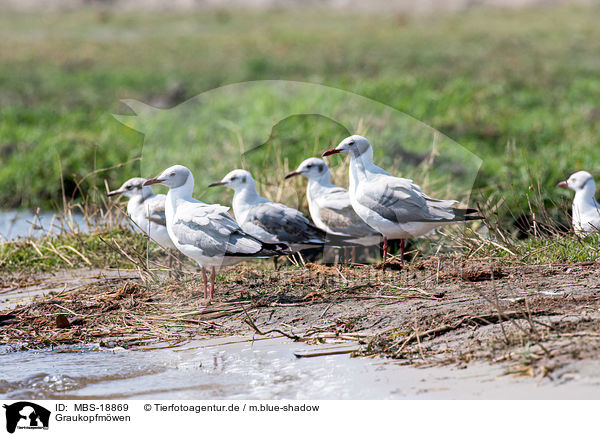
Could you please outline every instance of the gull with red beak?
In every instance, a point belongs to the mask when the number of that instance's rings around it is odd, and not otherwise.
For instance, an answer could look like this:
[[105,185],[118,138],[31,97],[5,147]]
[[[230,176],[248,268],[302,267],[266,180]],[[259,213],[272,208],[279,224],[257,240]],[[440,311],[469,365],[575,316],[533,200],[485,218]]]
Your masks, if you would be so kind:
[[151,186],[144,186],[146,179],[137,177],[127,180],[119,189],[108,192],[107,196],[124,196],[129,198],[127,206],[127,213],[134,224],[133,226],[134,231],[140,231],[146,234],[150,239],[166,249],[177,249],[170,238],[166,227],[165,204],[166,196],[162,194],[155,194]]
[[214,295],[214,289],[216,269],[222,266],[231,265],[249,259],[270,257],[286,254],[279,246],[264,243],[243,231],[228,213],[229,208],[216,204],[206,204],[192,197],[194,185],[193,175],[189,169],[180,165],[175,165],[167,169],[157,177],[146,181],[143,185],[161,184],[170,188],[166,197],[165,208],[167,230],[171,239],[178,250],[198,263],[202,270],[204,290],[204,297],[207,298],[207,278],[205,268],[211,267],[211,273],[210,300]]
[[575,196],[572,205],[572,223],[575,233],[580,236],[600,231],[600,206],[595,197],[596,186],[593,177],[589,172],[583,171],[578,171],[570,176],[568,180],[558,183],[557,187],[565,187],[575,191]]
[[323,153],[323,157],[339,153],[350,156],[349,194],[351,203],[356,213],[371,227],[384,236],[384,244],[383,265],[385,266],[388,244],[388,238],[401,239],[401,258],[404,262],[404,239],[411,237],[416,237],[426,234],[437,227],[481,218],[474,209],[459,209],[451,207],[458,202],[454,200],[440,200],[431,198],[422,192],[421,188],[408,179],[394,177],[373,163],[373,149],[368,140],[360,135],[354,135],[342,140],[338,146]]
[[296,169],[285,176],[285,180],[300,175],[308,179],[306,193],[311,217],[316,226],[330,235],[346,237],[346,242],[367,246],[380,244],[381,236],[356,214],[351,204],[349,194],[347,190],[331,183],[329,167],[322,159],[312,157],[305,160]]

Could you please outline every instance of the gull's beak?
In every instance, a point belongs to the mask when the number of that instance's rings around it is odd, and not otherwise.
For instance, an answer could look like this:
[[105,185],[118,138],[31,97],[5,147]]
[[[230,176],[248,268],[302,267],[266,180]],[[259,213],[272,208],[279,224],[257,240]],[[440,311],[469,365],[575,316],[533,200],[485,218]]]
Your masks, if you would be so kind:
[[222,186],[226,185],[226,182],[220,181],[216,182],[214,182],[209,184],[208,187]]
[[341,150],[336,148],[332,148],[332,149],[327,150],[321,155],[324,156],[329,156],[335,154],[337,154],[341,152]]
[[118,190],[111,191],[107,193],[107,196],[113,196],[122,194],[124,192],[120,189]]
[[150,185],[163,183],[165,180],[166,179],[155,178],[154,178],[146,180],[143,184],[143,186],[148,186]]
[[288,179],[301,174],[301,172],[300,172],[296,170],[296,171],[289,172],[289,173],[285,175],[284,179]]
[[555,186],[560,187],[561,187],[565,188],[569,186],[568,185],[567,181],[562,181],[560,182]]

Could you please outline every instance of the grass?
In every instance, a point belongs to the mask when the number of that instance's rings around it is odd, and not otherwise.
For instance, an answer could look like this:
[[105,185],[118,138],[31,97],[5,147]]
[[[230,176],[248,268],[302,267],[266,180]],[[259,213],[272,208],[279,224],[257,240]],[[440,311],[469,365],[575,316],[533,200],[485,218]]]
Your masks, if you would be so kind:
[[[0,244],[0,274],[25,273],[39,273],[72,268],[132,268],[141,271],[151,271],[166,270],[167,260],[163,250],[153,244],[148,245],[146,238],[139,233],[134,233],[127,229],[115,227],[111,229],[97,229],[89,233],[72,233],[11,241]],[[497,243],[490,239],[483,239],[476,233],[468,230],[465,238],[456,234],[444,239],[444,246],[440,253],[442,262],[452,262],[457,250],[464,249],[465,259],[487,259],[501,264],[518,265],[596,262],[600,257],[600,235],[593,235],[582,238],[572,234],[537,237],[533,237],[523,240],[511,240],[506,243]],[[239,277],[228,275],[219,275],[219,282],[236,283],[248,280],[260,282],[264,293],[271,284],[272,264],[267,261],[251,262],[249,267],[239,269],[248,276]],[[413,264],[418,268],[423,259],[422,254],[436,251],[432,246],[438,247],[439,242],[426,239],[411,240],[411,248],[415,254]],[[289,271],[299,269],[292,265],[283,267]],[[196,269],[195,263],[188,263],[191,271]]]
[[[438,129],[484,161],[475,183],[475,199],[486,199],[500,192],[505,206],[500,217],[507,224],[530,212],[524,194],[533,185],[542,187],[542,206],[549,209],[569,196],[552,186],[575,170],[585,168],[593,172],[600,157],[600,107],[597,100],[600,93],[600,30],[596,24],[597,8],[556,7],[521,11],[486,9],[419,17],[342,14],[324,11],[214,12],[152,14],[119,12],[91,8],[59,14],[36,15],[8,13],[0,14],[0,51],[3,61],[0,80],[0,202],[7,207],[56,207],[62,203],[61,176],[67,195],[79,196],[75,182],[95,169],[131,162],[85,181],[83,191],[95,186],[102,189],[105,178],[112,188],[140,172],[139,161],[130,161],[141,154],[143,135],[118,123],[110,114],[128,112],[118,101],[127,97],[169,107],[208,90],[230,83],[261,79],[286,79],[319,83],[357,93],[398,109]],[[278,174],[347,134],[340,126],[317,117],[292,117],[277,125],[269,143],[272,159],[248,156],[247,165],[264,176],[266,185],[279,183],[268,170],[275,167]],[[423,185],[418,168],[431,151],[413,138],[384,124],[367,132],[410,150],[385,164],[397,173],[411,175]],[[214,146],[221,150],[251,149],[255,144],[244,141],[244,135],[229,126],[197,123],[190,121],[191,133],[164,137],[191,148],[216,131]],[[198,157],[194,170],[201,183],[242,163],[221,159],[220,165],[202,165]],[[198,194],[227,203],[231,194],[223,190],[206,193],[199,183]],[[276,155],[280,144],[303,144],[285,155]],[[260,118],[260,100],[248,116],[248,123]],[[430,188],[443,193],[444,178]],[[567,222],[558,209],[551,212],[558,221]],[[279,185],[270,192],[287,191],[286,185]],[[385,144],[376,144],[383,160]]]
[[[98,230],[91,233],[72,233],[55,236],[47,236],[37,239],[31,239],[5,242],[0,245],[0,272],[5,273],[25,272],[34,273],[53,271],[60,269],[85,267],[100,268],[131,268],[135,266],[126,256],[130,256],[133,260],[144,259],[146,252],[146,238],[138,233],[133,233],[127,230]],[[160,249],[151,245],[149,255],[153,260],[164,257]],[[116,248],[115,242],[123,251]]]
[[[563,236],[546,237],[534,237],[514,243],[508,247],[502,248],[490,244],[486,244],[484,249],[479,253],[484,255],[497,258],[502,261],[513,264],[545,264],[568,263],[594,262],[600,259],[600,236],[596,235],[592,235],[582,238],[575,235],[561,235]],[[508,252],[506,248],[512,252]]]

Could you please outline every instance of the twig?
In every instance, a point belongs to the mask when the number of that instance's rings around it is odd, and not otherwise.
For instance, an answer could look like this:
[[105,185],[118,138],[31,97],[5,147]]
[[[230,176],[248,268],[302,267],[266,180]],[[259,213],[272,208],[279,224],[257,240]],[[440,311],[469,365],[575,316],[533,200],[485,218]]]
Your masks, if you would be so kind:
[[89,259],[80,252],[73,247],[72,246],[64,245],[59,247],[60,248],[64,248],[68,249],[72,251],[76,254],[81,257],[81,259],[85,262],[90,266],[92,266],[92,264]]
[[338,266],[336,266],[335,269],[341,277],[346,284],[348,281],[344,275],[343,275]]
[[347,348],[330,351],[309,351],[311,350],[304,351],[300,351],[294,352],[294,356],[298,358],[320,357],[333,355],[348,354],[355,352],[360,349],[355,347],[353,348]]
[[51,251],[52,251],[62,259],[70,266],[72,267],[74,266],[72,262],[65,256],[60,253],[54,246],[50,241],[48,241],[48,245],[49,245]]
[[414,313],[414,324],[415,328],[414,332],[417,340],[417,347],[420,355],[424,362],[425,361],[426,361],[424,354],[423,354],[421,342],[418,332],[418,326],[416,314],[416,310]]
[[34,248],[41,258],[42,256],[43,258],[43,254],[42,253],[37,246],[33,241],[34,240],[29,239],[28,241]]
[[333,304],[334,303],[330,303],[321,314],[319,317],[320,318],[322,318],[332,306]]
[[258,334],[263,336],[274,332],[278,333],[295,341],[299,341],[301,338],[298,336],[284,332],[279,329],[274,329],[264,332],[261,331],[256,325],[247,312],[244,306],[240,305],[247,317],[244,321]]
[[78,314],[75,312],[63,306],[56,303],[52,303],[56,306],[62,309],[67,311],[72,314],[76,316],[83,317],[84,317],[84,315]]

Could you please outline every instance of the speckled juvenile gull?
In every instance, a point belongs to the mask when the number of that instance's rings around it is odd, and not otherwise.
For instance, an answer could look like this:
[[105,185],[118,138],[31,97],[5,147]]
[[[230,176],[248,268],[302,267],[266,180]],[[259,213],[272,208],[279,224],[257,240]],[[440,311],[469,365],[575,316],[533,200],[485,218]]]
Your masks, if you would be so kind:
[[134,223],[133,227],[134,231],[141,231],[150,237],[150,239],[166,249],[177,249],[170,238],[166,227],[165,206],[166,195],[160,194],[155,194],[151,186],[142,186],[147,180],[143,178],[131,178],[124,183],[119,189],[109,192],[108,196],[122,195],[129,198],[127,206],[127,214]]
[[295,171],[289,173],[284,177],[287,179],[299,175],[305,176],[308,180],[306,193],[311,217],[316,226],[330,235],[346,237],[346,242],[363,245],[374,245],[380,242],[381,236],[355,213],[350,200],[349,194],[347,190],[331,183],[329,167],[322,159],[312,157],[302,162]]
[[251,174],[245,170],[238,169],[230,172],[220,181],[212,183],[208,186],[226,186],[235,190],[232,203],[235,217],[242,229],[262,241],[272,243],[282,243],[288,245],[293,252],[312,246],[324,245],[327,241],[325,233],[316,227],[299,211],[279,203],[274,202],[258,195],[255,182]]
[[207,291],[207,281],[205,268],[211,267],[211,278],[210,299],[214,297],[214,284],[217,267],[229,265],[252,258],[269,257],[285,254],[280,248],[272,244],[267,244],[244,232],[228,213],[229,208],[216,204],[206,204],[192,197],[194,182],[193,175],[189,169],[180,165],[175,165],[167,169],[157,177],[146,181],[144,185],[162,184],[170,188],[165,201],[166,225],[170,237],[178,250],[198,263],[202,269],[205,299]]
[[575,233],[580,236],[600,231],[600,206],[595,197],[596,186],[593,177],[589,172],[584,171],[580,171],[571,175],[568,180],[559,183],[557,186],[562,187],[567,187],[575,191],[575,196],[572,205],[572,223]]
[[384,236],[384,264],[386,256],[388,238],[401,239],[402,258],[404,250],[404,239],[423,235],[440,226],[482,218],[473,214],[478,211],[471,209],[459,209],[451,207],[458,202],[454,200],[441,200],[430,198],[411,180],[392,176],[373,163],[373,150],[368,140],[360,135],[354,135],[342,140],[338,146],[323,153],[324,156],[340,153],[351,156],[349,192],[352,206],[358,215],[368,224]]

